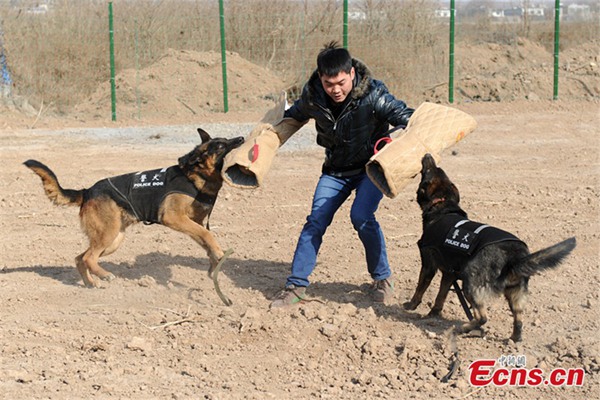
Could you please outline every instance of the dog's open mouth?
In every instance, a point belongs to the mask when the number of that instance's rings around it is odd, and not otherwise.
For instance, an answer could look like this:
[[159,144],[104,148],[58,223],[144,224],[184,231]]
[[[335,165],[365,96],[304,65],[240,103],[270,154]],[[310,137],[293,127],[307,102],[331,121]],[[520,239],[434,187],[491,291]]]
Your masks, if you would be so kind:
[[237,138],[229,139],[223,152],[217,155],[217,161],[222,162],[226,155],[243,144],[245,140],[243,137],[235,137]]

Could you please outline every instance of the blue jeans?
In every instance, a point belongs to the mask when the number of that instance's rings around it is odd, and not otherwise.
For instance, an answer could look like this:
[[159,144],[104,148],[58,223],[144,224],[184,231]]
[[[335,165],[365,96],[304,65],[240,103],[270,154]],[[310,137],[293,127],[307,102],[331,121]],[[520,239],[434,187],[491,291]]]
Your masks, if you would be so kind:
[[353,190],[356,190],[356,196],[351,208],[350,216],[352,224],[364,246],[368,271],[374,280],[380,280],[387,279],[391,274],[387,256],[384,235],[374,215],[383,196],[382,192],[374,185],[365,173],[354,176],[341,178],[325,174],[321,176],[314,193],[312,208],[300,235],[294,255],[290,274],[287,280],[286,286],[294,285],[298,287],[305,287],[309,285],[308,277],[314,270],[319,249],[322,243],[322,238],[333,219],[334,215]]

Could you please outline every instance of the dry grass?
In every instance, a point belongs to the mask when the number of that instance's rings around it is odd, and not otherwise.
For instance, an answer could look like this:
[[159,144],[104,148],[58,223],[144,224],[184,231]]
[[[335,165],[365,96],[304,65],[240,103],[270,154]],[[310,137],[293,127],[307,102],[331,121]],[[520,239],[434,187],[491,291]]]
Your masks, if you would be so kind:
[[[31,14],[26,11],[38,2],[20,1],[20,7],[9,7],[10,1],[0,4],[0,19],[6,53],[15,87],[13,92],[27,98],[35,107],[42,102],[59,112],[67,112],[72,105],[82,102],[102,83],[109,79],[108,5],[103,1],[55,0],[47,14]],[[378,77],[386,82],[391,91],[406,100],[447,79],[448,45],[448,24],[433,18],[434,3],[429,0],[402,2],[390,0],[364,0],[356,5],[367,18],[363,20],[351,20],[349,24],[349,47],[353,54],[367,63]],[[277,72],[287,80],[292,94],[299,88],[312,71],[316,54],[323,44],[333,39],[342,40],[343,20],[341,1],[332,0],[291,2],[287,0],[231,0],[226,2],[225,14],[227,49],[238,53],[248,60]],[[114,0],[114,15],[116,66],[117,72],[125,68],[143,68],[160,58],[168,48],[201,51],[220,51],[220,40],[218,3],[214,1],[184,1],[168,0],[154,1]],[[553,24],[552,20],[526,24],[495,24],[484,18],[457,21],[457,41],[511,43],[519,37],[527,37],[549,48],[553,47]],[[599,36],[598,25],[591,22],[587,24],[565,24],[561,27],[563,47]]]

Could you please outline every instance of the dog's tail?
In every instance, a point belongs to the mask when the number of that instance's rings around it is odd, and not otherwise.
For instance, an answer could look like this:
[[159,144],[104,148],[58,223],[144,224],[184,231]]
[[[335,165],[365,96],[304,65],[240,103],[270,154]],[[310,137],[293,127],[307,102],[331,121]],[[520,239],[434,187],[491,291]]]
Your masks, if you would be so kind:
[[576,246],[576,241],[575,237],[572,237],[554,245],[531,254],[518,261],[512,271],[521,276],[528,277],[532,276],[545,270],[555,268],[562,262],[565,257],[569,255]]
[[48,198],[56,205],[81,205],[83,202],[83,190],[79,190],[63,189],[60,185],[56,176],[47,166],[35,160],[26,160],[23,164],[29,168],[41,178],[44,190]]

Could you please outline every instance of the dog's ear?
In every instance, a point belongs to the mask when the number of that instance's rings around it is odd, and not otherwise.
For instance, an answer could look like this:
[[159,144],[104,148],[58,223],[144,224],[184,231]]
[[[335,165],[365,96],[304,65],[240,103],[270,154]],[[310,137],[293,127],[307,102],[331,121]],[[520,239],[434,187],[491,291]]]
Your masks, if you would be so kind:
[[202,142],[202,144],[211,140],[211,137],[207,132],[200,128],[197,128],[197,130],[201,138]]

